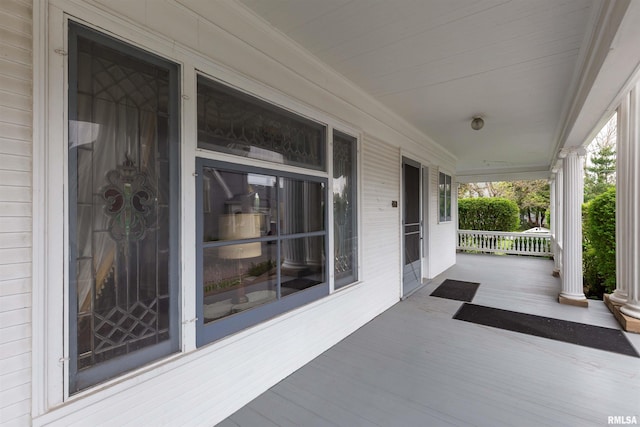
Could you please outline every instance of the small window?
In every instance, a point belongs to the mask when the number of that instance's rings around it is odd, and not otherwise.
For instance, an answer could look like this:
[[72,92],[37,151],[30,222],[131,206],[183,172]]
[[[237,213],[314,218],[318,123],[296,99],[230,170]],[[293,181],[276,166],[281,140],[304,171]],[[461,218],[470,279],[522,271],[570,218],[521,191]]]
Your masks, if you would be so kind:
[[198,75],[197,92],[198,126],[198,147],[241,156],[318,170],[326,170],[325,154],[326,150],[326,130],[325,126],[292,113],[251,96]]
[[198,345],[202,345],[324,296],[328,294],[327,267],[326,178],[320,178],[198,159],[197,233],[198,237]]
[[338,288],[354,282],[358,279],[357,272],[358,251],[357,216],[357,142],[356,138],[334,131],[333,140],[333,186],[334,264],[335,281],[334,288]]
[[439,222],[447,222],[451,221],[451,176],[441,172],[439,174]]

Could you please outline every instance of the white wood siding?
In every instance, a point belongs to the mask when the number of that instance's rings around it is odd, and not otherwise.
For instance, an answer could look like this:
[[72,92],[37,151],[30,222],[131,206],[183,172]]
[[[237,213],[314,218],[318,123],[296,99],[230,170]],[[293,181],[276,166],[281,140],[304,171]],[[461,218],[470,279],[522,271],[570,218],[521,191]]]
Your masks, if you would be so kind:
[[[429,259],[430,265],[429,274],[431,279],[455,264],[456,260],[456,255],[455,250],[449,250],[456,247],[457,229],[457,183],[454,176],[448,170],[439,170],[436,166],[429,169],[430,173],[429,212],[429,219],[430,223],[429,232],[430,255]],[[452,213],[450,222],[439,223],[439,171],[452,175],[451,205]]]
[[0,5],[0,236],[0,425],[29,425],[31,381],[31,232],[32,226],[31,215],[32,91],[31,79],[32,71],[32,23],[30,2],[17,0],[1,0]]
[[386,283],[386,287],[380,289],[391,299],[400,297],[400,207],[392,207],[392,201],[400,201],[400,153],[398,149],[375,139],[369,136],[365,136],[362,145],[362,190],[363,210],[362,221],[363,225],[362,248],[364,258],[363,279],[367,281],[380,282],[380,286]]

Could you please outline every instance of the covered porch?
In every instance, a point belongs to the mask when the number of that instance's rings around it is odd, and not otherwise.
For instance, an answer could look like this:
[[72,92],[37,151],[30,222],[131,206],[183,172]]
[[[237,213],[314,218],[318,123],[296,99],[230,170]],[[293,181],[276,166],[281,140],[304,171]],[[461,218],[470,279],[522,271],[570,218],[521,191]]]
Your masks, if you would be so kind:
[[[341,426],[436,425],[606,425],[612,417],[640,417],[640,358],[475,324],[453,319],[462,302],[429,296],[444,279],[454,279],[481,283],[472,302],[476,304],[619,330],[618,323],[602,301],[591,301],[588,309],[556,303],[561,280],[552,276],[553,261],[540,258],[468,254],[457,254],[457,263],[406,300],[400,302],[282,381],[222,422],[219,426],[288,426],[337,425]],[[623,332],[636,351],[640,353],[640,335]]]
[[[602,302],[587,300],[582,290],[581,214],[584,146],[613,113],[619,118],[617,252],[618,287],[611,297],[625,315],[640,323],[640,1],[622,0],[446,0],[308,0],[227,0],[0,0],[0,205],[0,424],[37,427],[67,425],[373,425],[604,425],[611,416],[640,416],[640,359],[451,319],[463,303],[429,296],[445,278],[481,282],[474,304],[621,330]],[[519,257],[457,254],[457,183],[548,178],[551,188],[551,232],[538,252],[553,253],[556,261]],[[466,241],[501,241],[500,250],[517,248],[522,238],[487,239],[474,236]],[[622,335],[640,350],[639,335]],[[132,214],[140,227],[132,233]]]

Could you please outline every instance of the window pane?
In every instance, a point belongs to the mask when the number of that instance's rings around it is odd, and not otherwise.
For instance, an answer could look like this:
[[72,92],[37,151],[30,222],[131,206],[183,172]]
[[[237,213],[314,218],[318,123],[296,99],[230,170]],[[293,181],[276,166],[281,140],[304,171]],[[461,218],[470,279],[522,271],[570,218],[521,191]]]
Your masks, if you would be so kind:
[[413,234],[405,234],[405,243],[404,241],[405,249],[405,265],[408,265],[420,259],[420,232],[416,232]]
[[418,195],[418,197],[404,197],[404,210],[405,224],[416,224],[420,222],[420,200],[419,196],[420,192],[420,168],[405,163],[403,166],[404,172],[404,176],[405,194]]
[[443,223],[446,219],[446,203],[445,180],[445,176],[443,173],[439,173],[439,187],[438,185],[439,193],[439,220]]
[[446,221],[451,221],[451,177],[450,175],[446,175],[445,196],[445,205],[446,217]]
[[281,180],[280,195],[281,205],[281,219],[282,217],[281,230],[281,234],[292,234],[316,232],[324,230],[325,183],[285,178]]
[[324,236],[315,236],[284,240],[282,243],[281,267],[282,297],[311,287],[325,282],[325,255]]
[[71,310],[75,337],[71,337],[72,347],[77,351],[71,368],[72,382],[70,389],[74,392],[126,370],[129,362],[117,363],[112,370],[101,369],[101,374],[89,373],[94,366],[170,340],[177,347],[177,336],[170,337],[171,311],[170,275],[174,255],[170,239],[172,226],[171,182],[173,177],[170,164],[177,165],[177,160],[170,157],[171,134],[170,127],[178,119],[169,115],[170,108],[169,89],[176,75],[171,73],[171,65],[155,59],[151,62],[112,47],[112,41],[104,44],[95,41],[99,36],[86,37],[72,34],[70,38],[76,45],[70,61],[69,159],[70,205],[70,284],[76,303]]
[[357,234],[356,213],[357,201],[356,192],[357,188],[356,175],[357,165],[356,148],[356,138],[334,132],[333,159],[333,202],[334,224],[334,257],[335,289],[357,280]]
[[241,92],[199,76],[198,81],[198,147],[253,158],[321,170],[325,170],[325,127],[319,124],[274,106]]
[[197,338],[199,346],[256,324],[328,294],[326,275],[327,262],[325,221],[326,215],[326,182],[303,176],[281,177],[277,171],[251,168],[251,172],[237,170],[246,168],[197,158],[198,175],[197,180],[199,213],[196,232],[204,239],[199,243],[197,263],[199,280]]
[[[232,172],[209,167],[205,167],[203,171],[203,192],[202,196],[203,224],[203,233],[202,238],[204,242],[224,240],[234,240],[259,237],[277,234],[277,222],[276,177],[272,176],[243,172]],[[250,219],[248,214],[253,215]]]
[[203,262],[203,302],[204,322],[206,323],[276,300],[277,296],[277,247],[273,241],[229,245],[204,249]]

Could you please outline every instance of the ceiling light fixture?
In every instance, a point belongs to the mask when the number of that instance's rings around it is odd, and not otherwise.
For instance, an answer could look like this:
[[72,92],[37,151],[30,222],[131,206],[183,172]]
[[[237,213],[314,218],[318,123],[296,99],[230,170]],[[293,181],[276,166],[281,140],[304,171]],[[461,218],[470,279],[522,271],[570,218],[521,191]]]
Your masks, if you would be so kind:
[[482,129],[484,125],[484,121],[481,116],[474,116],[472,121],[471,124],[471,128],[474,130],[478,130]]

